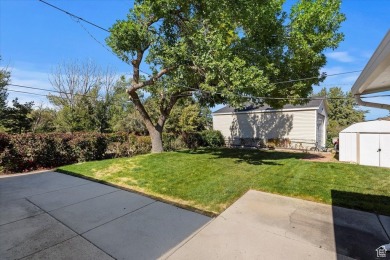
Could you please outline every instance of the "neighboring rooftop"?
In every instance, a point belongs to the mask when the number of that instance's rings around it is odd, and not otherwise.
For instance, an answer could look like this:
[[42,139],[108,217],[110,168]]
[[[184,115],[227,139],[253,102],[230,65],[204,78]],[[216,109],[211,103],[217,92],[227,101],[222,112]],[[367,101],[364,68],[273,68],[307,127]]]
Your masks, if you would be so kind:
[[[248,103],[243,107],[245,108],[237,108],[239,109],[230,106],[226,106],[212,113],[215,114],[225,113],[244,112],[265,111],[270,110],[277,110],[279,109],[275,109],[268,105],[260,106]],[[320,107],[320,106],[323,101],[324,100],[318,99],[312,99],[314,100],[310,100],[308,103],[301,105],[293,105],[289,104],[285,105],[282,109],[285,110],[289,109],[310,108],[316,108]]]

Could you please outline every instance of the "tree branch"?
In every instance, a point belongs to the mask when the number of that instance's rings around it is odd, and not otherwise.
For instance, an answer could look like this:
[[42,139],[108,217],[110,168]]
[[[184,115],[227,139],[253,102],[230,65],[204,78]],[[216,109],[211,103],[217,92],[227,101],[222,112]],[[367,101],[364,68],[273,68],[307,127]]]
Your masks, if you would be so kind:
[[128,95],[129,94],[136,91],[137,90],[143,88],[147,86],[153,85],[158,79],[169,72],[175,68],[173,67],[169,67],[171,68],[165,68],[163,69],[158,73],[154,76],[147,80],[142,82],[139,82],[139,70],[137,67],[137,72],[134,68],[134,73],[138,73],[136,80],[135,77],[137,75],[134,75],[133,80],[135,84],[132,85],[127,91]]

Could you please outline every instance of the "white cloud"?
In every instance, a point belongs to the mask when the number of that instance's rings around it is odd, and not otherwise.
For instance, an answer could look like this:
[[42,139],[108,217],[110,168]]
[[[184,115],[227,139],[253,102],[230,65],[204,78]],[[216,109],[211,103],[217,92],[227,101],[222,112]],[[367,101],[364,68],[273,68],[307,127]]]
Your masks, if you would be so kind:
[[344,51],[342,52],[331,52],[326,54],[327,57],[335,60],[340,62],[347,63],[355,61],[355,58],[351,56],[348,52]]
[[[23,103],[33,101],[35,105],[43,104],[45,106],[50,106],[50,105],[47,99],[44,95],[48,95],[50,93],[49,91],[33,89],[34,88],[38,88],[50,90],[54,90],[53,89],[48,79],[48,73],[39,71],[21,69],[14,67],[8,67],[7,70],[11,72],[11,84],[19,85],[29,87],[31,88],[20,87],[11,85],[7,87],[8,89],[8,104],[11,105],[13,99],[18,98],[19,102]],[[26,92],[28,93],[21,93]]]

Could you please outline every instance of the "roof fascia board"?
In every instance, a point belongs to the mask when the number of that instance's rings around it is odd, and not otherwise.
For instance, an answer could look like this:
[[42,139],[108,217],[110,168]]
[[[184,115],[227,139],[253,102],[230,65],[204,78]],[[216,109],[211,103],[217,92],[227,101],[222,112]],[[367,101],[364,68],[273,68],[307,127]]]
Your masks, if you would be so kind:
[[282,112],[301,111],[316,110],[320,107],[309,107],[307,108],[303,108],[287,109],[283,109],[265,110],[260,110],[244,111],[230,112],[216,113],[212,113],[212,115],[223,115],[242,114],[246,114],[263,113]]
[[384,91],[389,89],[382,90],[384,89],[373,89],[365,91],[369,86],[380,74],[384,69],[390,65],[390,30],[389,30],[376,50],[352,87],[351,92],[355,95],[365,94],[369,92],[371,93],[375,93]]

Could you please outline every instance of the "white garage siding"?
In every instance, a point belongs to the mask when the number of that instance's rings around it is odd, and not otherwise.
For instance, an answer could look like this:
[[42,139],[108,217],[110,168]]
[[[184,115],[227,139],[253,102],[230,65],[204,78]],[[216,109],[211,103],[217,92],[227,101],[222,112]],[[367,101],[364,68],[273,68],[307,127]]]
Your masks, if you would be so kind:
[[341,161],[359,163],[357,164],[385,167],[390,167],[390,121],[379,121],[373,121],[357,123],[343,130],[339,135],[340,141],[339,157]]
[[279,138],[288,138],[294,143],[302,143],[303,146],[308,147],[313,147],[316,141],[316,119],[317,109],[313,109],[309,110],[301,110],[281,112],[276,111],[268,112],[269,111],[242,113],[239,112],[226,114],[213,114],[213,128],[222,132],[225,139],[244,138],[260,138],[264,139]]
[[339,159],[340,161],[351,162],[357,162],[357,134],[355,133],[340,133],[339,138]]

